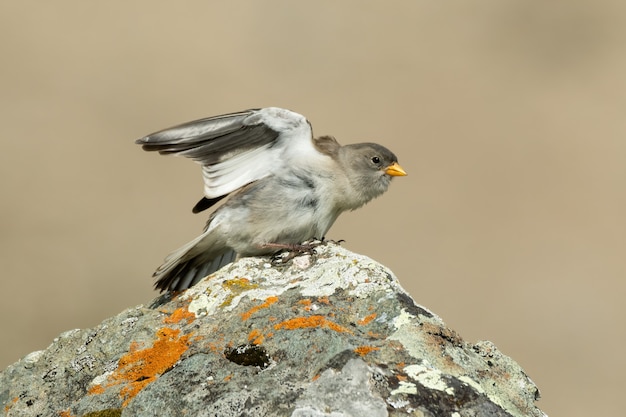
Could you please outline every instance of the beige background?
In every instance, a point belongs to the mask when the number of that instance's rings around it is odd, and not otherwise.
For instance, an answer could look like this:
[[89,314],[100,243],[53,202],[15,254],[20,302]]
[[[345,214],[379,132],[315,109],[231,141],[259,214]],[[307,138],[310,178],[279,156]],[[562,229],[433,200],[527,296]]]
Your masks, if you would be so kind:
[[92,326],[127,307],[151,301],[151,273],[165,255],[200,232],[207,215],[193,216],[190,209],[201,195],[200,169],[190,161],[144,153],[132,140],[150,132],[199,117],[269,105],[286,107],[307,115],[317,134],[333,134],[342,142],[376,141],[391,147],[410,176],[396,180],[388,193],[363,209],[342,216],[327,237],[347,239],[346,247],[387,264],[419,303],[431,309],[469,341],[487,339],[518,361],[543,391],[539,406],[551,416],[621,415],[625,365],[626,189],[626,6],[620,1],[378,1],[163,2],[7,1],[0,3],[0,145],[0,295],[0,369],[32,351],[45,348],[61,331]]

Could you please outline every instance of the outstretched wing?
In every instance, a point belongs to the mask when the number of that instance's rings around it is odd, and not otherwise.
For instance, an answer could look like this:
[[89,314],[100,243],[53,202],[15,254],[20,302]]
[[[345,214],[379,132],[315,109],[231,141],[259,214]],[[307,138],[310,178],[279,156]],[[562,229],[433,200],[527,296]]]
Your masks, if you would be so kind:
[[259,109],[255,109],[202,119],[186,123],[151,134],[136,141],[144,150],[187,157],[202,165],[205,198],[193,210],[208,208],[222,197],[252,182],[284,168],[287,164],[298,163],[298,160],[309,160],[320,154],[314,146],[311,127],[305,117],[297,113],[281,108],[270,107]]

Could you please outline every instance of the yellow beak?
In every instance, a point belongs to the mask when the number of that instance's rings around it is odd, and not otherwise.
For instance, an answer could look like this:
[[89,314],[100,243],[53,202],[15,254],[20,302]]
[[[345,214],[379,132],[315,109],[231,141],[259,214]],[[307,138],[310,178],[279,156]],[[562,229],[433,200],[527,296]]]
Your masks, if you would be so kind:
[[384,170],[387,175],[394,176],[406,176],[407,174],[400,165],[396,162],[394,162]]

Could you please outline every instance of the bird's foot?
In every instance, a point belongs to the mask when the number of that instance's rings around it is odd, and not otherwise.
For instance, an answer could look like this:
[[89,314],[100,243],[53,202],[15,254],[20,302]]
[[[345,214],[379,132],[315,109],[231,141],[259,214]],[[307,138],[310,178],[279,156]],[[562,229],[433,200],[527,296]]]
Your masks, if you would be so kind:
[[315,248],[316,248],[329,242],[322,239],[314,238],[298,244],[267,243],[263,244],[263,248],[275,249],[279,251],[274,254],[270,258],[272,265],[282,265],[288,262],[294,258],[301,255],[308,255],[315,256]]
[[321,241],[324,243],[331,243],[336,245],[340,245],[346,241],[344,239],[334,240],[327,239],[324,237],[322,237]]

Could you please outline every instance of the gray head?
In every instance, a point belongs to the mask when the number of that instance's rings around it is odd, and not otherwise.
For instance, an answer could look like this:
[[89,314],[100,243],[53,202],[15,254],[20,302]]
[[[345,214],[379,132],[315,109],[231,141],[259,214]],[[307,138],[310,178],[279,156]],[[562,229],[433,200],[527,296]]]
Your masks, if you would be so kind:
[[353,209],[357,208],[385,192],[394,176],[403,176],[407,175],[398,163],[397,158],[390,150],[376,143],[362,143],[343,146],[339,151],[338,159],[343,167],[345,167],[346,174],[353,189],[358,194],[358,198],[354,202],[355,206],[349,209]]

